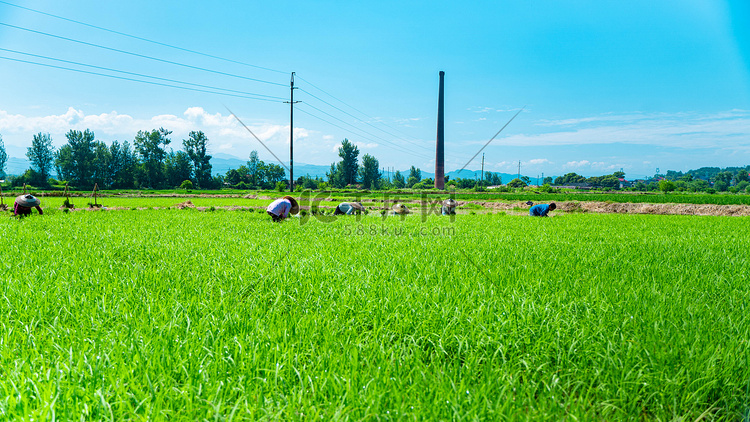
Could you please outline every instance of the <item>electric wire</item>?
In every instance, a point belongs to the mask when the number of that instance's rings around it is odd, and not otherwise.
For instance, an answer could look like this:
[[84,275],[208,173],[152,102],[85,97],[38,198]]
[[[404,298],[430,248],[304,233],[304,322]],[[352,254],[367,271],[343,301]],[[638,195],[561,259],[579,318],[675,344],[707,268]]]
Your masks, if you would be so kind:
[[84,26],[107,32],[131,38],[167,47],[178,50],[237,64],[268,71],[286,74],[290,73],[274,69],[225,58],[173,45],[130,34],[90,24],[80,21],[22,6],[0,0],[0,3],[58,19],[70,22]]
[[[304,78],[297,75],[298,79],[299,79],[305,82],[309,85],[341,103],[350,108],[361,114],[369,119],[374,120],[378,120],[353,106],[342,100],[333,95],[319,87],[313,84]],[[419,139],[413,137],[396,128],[393,127],[381,121],[379,123],[403,135],[416,141],[419,141]]]
[[[346,131],[350,131],[352,129],[348,129],[307,111],[302,108],[299,108],[296,110],[312,117],[330,125]],[[396,144],[391,145],[387,145],[384,147],[393,149],[398,152],[412,156],[412,157],[424,159],[428,157],[412,151],[405,150],[401,147]],[[367,137],[369,136],[357,135],[366,140],[374,142],[378,142],[378,140]],[[309,104],[303,103],[302,104],[309,106]]]
[[285,98],[260,94],[244,91],[235,90],[194,83],[159,77],[143,74],[104,67],[77,62],[40,55],[8,49],[0,48],[0,51],[5,51],[17,54],[29,56],[65,63],[91,68],[142,77],[176,83],[199,87],[222,91],[268,98],[279,100],[285,100]]
[[[316,99],[338,110],[347,115],[356,119],[361,122],[366,124],[403,141],[419,147],[428,151],[433,152],[432,148],[423,146],[415,142],[411,142],[393,134],[376,127],[369,123],[362,120],[314,95],[308,91],[298,87],[302,91]],[[377,120],[340,99],[327,92],[321,88],[314,85],[302,77],[294,75],[299,79],[311,86],[340,102],[370,119]],[[470,155],[459,152],[450,154],[456,158],[463,157],[463,159],[468,159]],[[383,125],[392,129],[397,132],[416,140],[416,139],[382,122],[379,122]]]
[[65,37],[31,29],[0,22],[0,25],[20,30],[55,38],[80,44],[129,55],[183,67],[226,76],[262,83],[278,86],[286,87],[288,85],[285,84],[257,79],[234,74],[200,67],[158,58],[128,51],[105,46],[97,44]]
[[208,93],[213,94],[264,101],[281,103],[282,101],[265,98],[260,98],[244,95],[233,94],[229,93],[212,91],[162,83],[142,80],[94,72],[42,63],[1,56],[0,59],[18,62],[59,69],[82,73],[130,81],[154,85],[181,89],[191,91]]
[[[382,129],[377,127],[372,124],[361,119],[322,99],[307,91],[302,88],[298,88],[303,92],[318,100],[343,113],[357,120],[358,121],[384,133],[395,138],[400,138],[400,137]],[[411,142],[402,139],[402,140],[420,148],[431,150],[430,148]]]
[[[345,131],[351,131],[351,130],[323,118],[303,109],[299,109],[297,110],[323,122],[332,126],[336,127]],[[386,148],[391,148],[400,153],[410,155],[414,157],[421,158],[426,158],[426,156],[420,155],[411,151],[405,150],[397,145],[385,145]],[[365,135],[358,134],[359,137],[365,140],[375,142],[377,143],[379,140],[370,137]]]
[[323,110],[308,103],[303,103],[303,104],[316,110],[336,120],[357,130],[368,135],[393,146],[399,148],[404,151],[418,156],[423,156],[421,153],[411,150],[395,143],[387,140],[381,137],[374,135],[355,126],[337,117],[330,114]]

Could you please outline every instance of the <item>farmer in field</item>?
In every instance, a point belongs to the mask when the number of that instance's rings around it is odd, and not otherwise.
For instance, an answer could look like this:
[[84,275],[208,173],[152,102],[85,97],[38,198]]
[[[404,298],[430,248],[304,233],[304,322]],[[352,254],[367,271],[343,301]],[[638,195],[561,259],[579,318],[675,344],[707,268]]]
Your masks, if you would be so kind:
[[333,215],[346,215],[359,214],[365,212],[365,208],[361,203],[357,202],[341,202],[336,208]]
[[538,204],[531,207],[529,213],[530,216],[547,217],[549,212],[556,209],[556,205],[554,202],[549,204]]
[[31,208],[35,208],[41,216],[43,212],[40,206],[41,203],[39,199],[30,194],[26,194],[18,196],[15,200],[14,207],[14,214],[20,216],[26,216],[31,214]]
[[284,197],[276,200],[267,207],[267,212],[275,223],[281,221],[289,216],[289,214],[296,215],[299,211],[299,206],[295,198],[288,196],[284,196]]
[[441,210],[441,214],[445,216],[448,215],[455,215],[456,213],[456,209],[458,205],[457,201],[451,198],[444,201]]
[[404,205],[399,203],[392,205],[392,211],[394,215],[404,215],[409,214],[409,209]]

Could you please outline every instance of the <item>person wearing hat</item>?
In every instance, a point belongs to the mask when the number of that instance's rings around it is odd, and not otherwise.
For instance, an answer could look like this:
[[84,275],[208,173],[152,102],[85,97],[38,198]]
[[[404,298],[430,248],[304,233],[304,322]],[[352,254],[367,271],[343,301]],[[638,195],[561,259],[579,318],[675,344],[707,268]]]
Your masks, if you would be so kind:
[[267,207],[267,212],[272,218],[273,222],[278,222],[288,217],[289,214],[296,215],[299,211],[299,206],[295,198],[288,196],[284,196],[284,197],[276,200]]
[[409,212],[408,208],[404,205],[399,203],[392,205],[392,210],[395,215],[405,215],[409,213]]
[[529,212],[530,216],[547,217],[549,212],[556,209],[556,205],[554,202],[549,204],[538,204],[531,207]]
[[333,215],[351,215],[356,213],[359,214],[365,212],[365,208],[361,203],[357,202],[341,202],[336,208]]
[[458,202],[451,198],[444,201],[441,210],[441,214],[445,216],[446,215],[455,215],[456,213],[456,207],[458,206]]
[[30,194],[27,194],[18,196],[15,200],[14,207],[14,214],[22,216],[31,215],[31,207],[36,208],[41,216],[43,212],[40,206],[41,203],[39,199]]

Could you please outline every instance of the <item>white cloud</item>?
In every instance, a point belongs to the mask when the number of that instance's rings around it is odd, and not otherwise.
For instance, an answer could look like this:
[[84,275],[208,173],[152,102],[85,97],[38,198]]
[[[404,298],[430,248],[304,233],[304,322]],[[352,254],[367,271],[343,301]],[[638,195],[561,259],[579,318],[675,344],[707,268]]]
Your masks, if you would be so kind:
[[[190,131],[203,131],[213,145],[221,151],[245,157],[251,149],[265,150],[245,128],[233,116],[207,112],[201,107],[190,107],[180,116],[169,114],[158,115],[148,118],[138,118],[115,111],[98,114],[86,114],[83,110],[70,107],[63,113],[58,115],[38,116],[27,116],[0,110],[0,131],[3,137],[10,156],[22,156],[30,144],[32,136],[39,132],[50,133],[56,148],[66,143],[65,134],[70,130],[83,130],[88,129],[94,132],[97,139],[109,143],[114,140],[125,141],[132,141],[139,130],[148,130],[163,127],[171,131],[172,149],[181,149],[181,139],[187,138]],[[255,122],[243,119],[244,123],[272,150],[279,153],[289,146],[289,125],[278,125],[266,122]],[[295,127],[294,134],[295,141],[305,141],[311,134],[308,129]]]
[[375,143],[369,143],[357,142],[353,142],[360,150],[363,149],[371,149],[375,148],[379,146],[379,144]]
[[588,160],[582,160],[580,161],[573,161],[567,162],[564,166],[564,167],[573,168],[589,167],[591,164]]
[[542,121],[537,125],[556,127],[565,126],[565,130],[557,130],[545,133],[512,135],[502,139],[503,145],[525,146],[603,144],[620,143],[635,145],[651,145],[686,148],[726,148],[730,146],[742,149],[750,147],[750,112],[742,110],[730,111],[704,115],[688,113],[658,114],[608,115],[553,121]]
[[547,159],[531,159],[525,164],[530,165],[536,165],[549,164],[553,164]]

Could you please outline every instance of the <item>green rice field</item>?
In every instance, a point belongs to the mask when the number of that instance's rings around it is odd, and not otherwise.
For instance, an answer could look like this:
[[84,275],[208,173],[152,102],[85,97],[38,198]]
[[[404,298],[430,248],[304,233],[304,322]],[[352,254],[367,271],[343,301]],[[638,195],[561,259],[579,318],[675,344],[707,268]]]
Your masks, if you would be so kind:
[[273,224],[264,212],[151,209],[76,213],[55,212],[18,219],[0,213],[0,234],[3,241],[0,275],[0,420],[223,421],[296,420],[745,420],[750,416],[750,217],[713,217],[605,214],[567,214],[546,218],[499,214],[461,215],[455,218],[413,215],[404,217],[344,216],[333,221],[307,216]]

